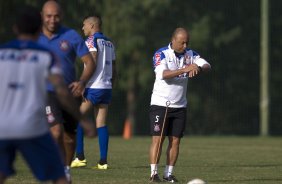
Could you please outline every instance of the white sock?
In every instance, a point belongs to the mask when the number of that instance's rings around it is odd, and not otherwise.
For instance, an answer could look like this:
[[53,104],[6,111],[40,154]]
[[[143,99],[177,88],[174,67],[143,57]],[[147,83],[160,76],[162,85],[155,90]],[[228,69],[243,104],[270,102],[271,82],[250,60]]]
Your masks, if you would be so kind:
[[70,166],[66,165],[64,166],[65,170],[70,170]]
[[172,175],[173,169],[174,166],[166,165],[164,172],[164,177],[170,177],[168,176]]
[[151,177],[156,174],[157,174],[158,171],[157,164],[150,164],[151,168]]
[[69,166],[65,166],[64,169],[66,178],[68,182],[72,182],[71,181],[70,167]]

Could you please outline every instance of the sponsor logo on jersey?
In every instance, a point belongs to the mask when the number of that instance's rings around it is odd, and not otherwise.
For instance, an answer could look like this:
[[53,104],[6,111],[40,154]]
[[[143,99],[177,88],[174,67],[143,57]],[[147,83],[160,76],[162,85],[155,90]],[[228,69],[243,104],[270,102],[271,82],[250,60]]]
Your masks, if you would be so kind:
[[64,40],[63,39],[60,43],[60,49],[63,51],[67,51],[70,47],[70,45],[68,41]]
[[102,45],[112,48],[113,46],[111,42],[109,41],[102,40],[102,42],[101,40]]
[[90,42],[86,42],[86,45],[88,49],[93,49],[94,47]]
[[161,53],[156,53],[154,59],[154,65],[155,67],[159,65],[160,65],[161,57]]
[[86,41],[86,45],[88,48],[89,49],[93,49],[94,47],[94,36],[92,35],[91,37],[90,35]]
[[39,61],[39,57],[37,53],[32,53],[28,51],[14,51],[6,49],[8,50],[4,51],[0,51],[0,61],[7,61],[24,62],[30,62],[37,63]]

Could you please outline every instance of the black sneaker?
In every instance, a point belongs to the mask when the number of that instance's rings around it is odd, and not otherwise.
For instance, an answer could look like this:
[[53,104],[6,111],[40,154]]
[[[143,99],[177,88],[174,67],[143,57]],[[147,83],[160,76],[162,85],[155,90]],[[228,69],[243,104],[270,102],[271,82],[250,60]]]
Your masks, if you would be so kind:
[[178,181],[174,175],[170,175],[169,177],[163,177],[163,179],[166,183],[167,182],[173,183],[178,182]]
[[158,175],[159,174],[155,174],[151,177],[150,178],[150,182],[162,182]]

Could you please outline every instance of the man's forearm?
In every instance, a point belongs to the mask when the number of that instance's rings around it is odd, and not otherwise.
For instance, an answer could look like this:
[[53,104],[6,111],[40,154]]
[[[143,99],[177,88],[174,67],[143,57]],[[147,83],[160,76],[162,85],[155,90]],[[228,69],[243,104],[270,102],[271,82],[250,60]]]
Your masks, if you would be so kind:
[[84,69],[80,77],[80,81],[85,85],[91,77],[93,74],[96,68],[96,64],[93,57],[89,54],[86,55],[81,58],[83,62],[85,65]]

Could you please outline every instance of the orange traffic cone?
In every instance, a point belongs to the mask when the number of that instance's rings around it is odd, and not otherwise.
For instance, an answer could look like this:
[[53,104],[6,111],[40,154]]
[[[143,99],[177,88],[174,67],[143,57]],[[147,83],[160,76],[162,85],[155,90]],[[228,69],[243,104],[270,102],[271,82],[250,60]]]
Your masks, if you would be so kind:
[[123,138],[128,140],[129,139],[130,139],[132,135],[131,128],[131,123],[128,119],[125,121],[123,133]]

